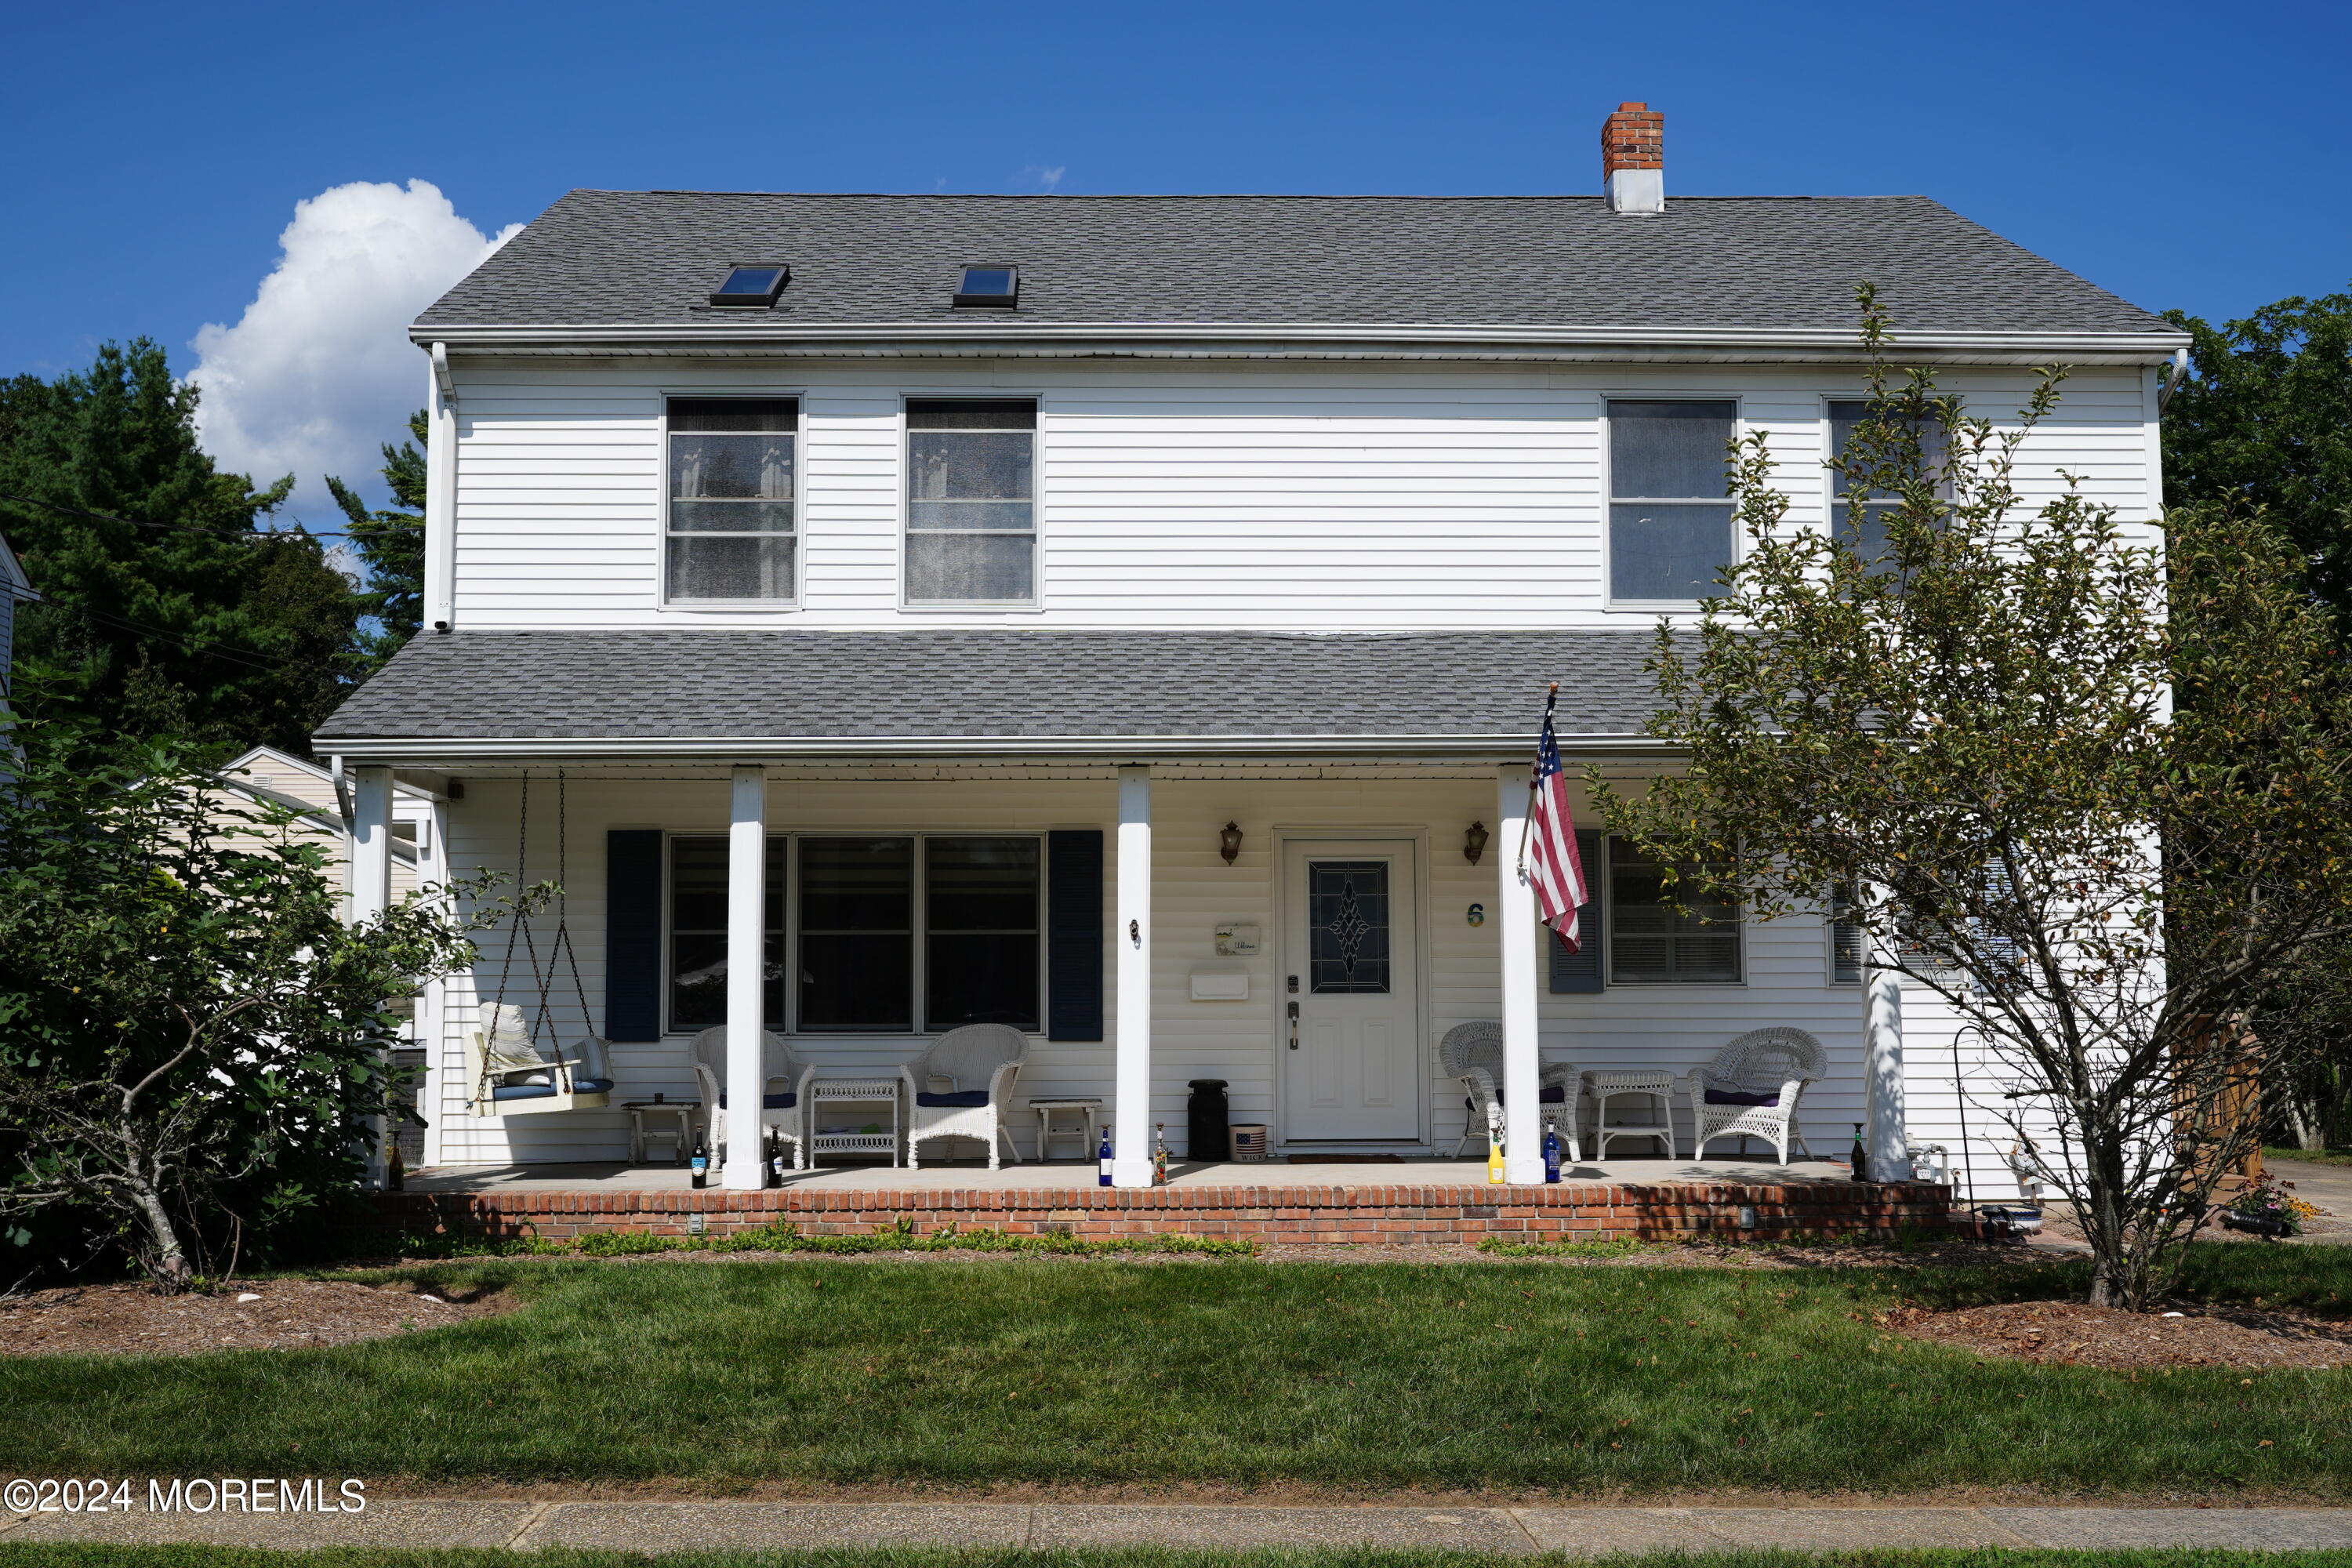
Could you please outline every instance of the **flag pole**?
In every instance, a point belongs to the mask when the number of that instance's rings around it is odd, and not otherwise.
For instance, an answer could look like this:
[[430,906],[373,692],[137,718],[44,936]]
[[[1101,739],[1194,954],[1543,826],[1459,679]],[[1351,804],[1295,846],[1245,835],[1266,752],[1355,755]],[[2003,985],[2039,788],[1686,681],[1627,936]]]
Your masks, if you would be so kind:
[[[1522,837],[1517,854],[1517,869],[1524,876],[1526,868],[1526,852],[1531,831],[1533,815],[1532,805],[1539,785],[1531,765],[1529,784],[1530,810],[1523,814]],[[1553,682],[1549,685],[1545,717],[1547,725],[1550,723],[1554,710],[1559,683]]]

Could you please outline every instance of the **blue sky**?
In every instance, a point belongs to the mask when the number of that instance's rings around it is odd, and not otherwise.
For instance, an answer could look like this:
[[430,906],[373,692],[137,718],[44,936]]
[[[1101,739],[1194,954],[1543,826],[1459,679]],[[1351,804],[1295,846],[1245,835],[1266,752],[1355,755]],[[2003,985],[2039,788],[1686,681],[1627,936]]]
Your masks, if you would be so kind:
[[[1934,5],[1619,5],[1162,4],[617,5],[26,5],[11,18],[12,244],[0,248],[0,374],[83,365],[99,341],[150,333],[188,371],[205,323],[236,324],[274,268],[297,202],[353,182],[429,182],[481,236],[528,219],[572,185],[866,191],[1584,193],[1598,189],[1597,127],[1619,100],[1643,100],[1665,112],[1668,194],[1926,194],[2141,304],[2225,318],[2281,296],[2352,288],[2352,8],[2340,4]],[[351,446],[274,447],[259,426],[320,399],[331,365],[311,365],[274,402],[254,393],[228,455],[289,465]],[[283,297],[235,363],[286,364],[304,318]],[[471,256],[472,232],[440,222],[431,257]],[[405,381],[355,402],[346,422],[409,397]]]

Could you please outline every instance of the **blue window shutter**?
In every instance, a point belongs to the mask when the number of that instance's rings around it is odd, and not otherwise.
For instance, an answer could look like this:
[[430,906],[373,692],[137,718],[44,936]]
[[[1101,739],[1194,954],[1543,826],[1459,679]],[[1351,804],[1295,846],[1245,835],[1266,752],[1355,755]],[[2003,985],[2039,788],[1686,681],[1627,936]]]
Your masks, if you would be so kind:
[[661,955],[663,836],[659,830],[612,830],[607,833],[606,895],[605,1013],[604,1037],[613,1041],[648,1042],[661,1038]]
[[1605,902],[1600,896],[1603,886],[1602,834],[1597,830],[1578,829],[1576,837],[1588,889],[1596,896],[1580,908],[1579,921],[1580,942],[1579,952],[1570,952],[1555,933],[1548,941],[1549,958],[1549,991],[1554,994],[1595,994],[1603,990],[1605,935]]
[[1104,836],[1100,830],[1057,830],[1048,833],[1047,909],[1048,951],[1048,1038],[1055,1041],[1100,1041],[1104,1038],[1103,913]]

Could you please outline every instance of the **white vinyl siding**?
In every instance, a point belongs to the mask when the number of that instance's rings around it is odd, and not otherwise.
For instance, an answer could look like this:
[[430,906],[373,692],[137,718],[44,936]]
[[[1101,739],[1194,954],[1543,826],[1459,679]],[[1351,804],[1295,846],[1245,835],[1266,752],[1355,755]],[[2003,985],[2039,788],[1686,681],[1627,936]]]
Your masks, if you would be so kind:
[[[1024,624],[1096,627],[1219,627],[1328,631],[1606,626],[1647,621],[1654,608],[1612,609],[1604,580],[1604,397],[1737,398],[1743,430],[1768,437],[1794,527],[1826,524],[1825,403],[1861,395],[1851,371],[1807,366],[1565,366],[1009,362],[1003,380],[983,362],[818,362],[460,361],[455,624],[465,629],[779,625],[771,606],[664,604],[661,410],[665,395],[798,395],[798,605],[792,626],[833,628],[1003,624],[1003,611],[905,604],[905,403],[916,397],[1037,398],[1038,582],[1046,591]],[[2021,454],[2020,484],[2036,500],[2063,488],[2059,468],[2084,476],[2084,494],[2144,518],[2154,490],[2139,373],[2091,366],[2074,374],[2059,411]],[[2007,420],[2031,390],[2026,371],[1950,366],[1941,382],[1984,413]]]

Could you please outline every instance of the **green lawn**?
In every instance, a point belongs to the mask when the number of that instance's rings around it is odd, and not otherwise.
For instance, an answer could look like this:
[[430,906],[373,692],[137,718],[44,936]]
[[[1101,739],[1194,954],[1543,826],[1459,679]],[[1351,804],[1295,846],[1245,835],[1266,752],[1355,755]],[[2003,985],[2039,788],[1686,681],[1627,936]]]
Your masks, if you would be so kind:
[[2338,1149],[2323,1152],[2277,1146],[2266,1146],[2263,1152],[2266,1160],[2297,1162],[2340,1166],[2352,1166],[2352,1151]]
[[[1160,1549],[1027,1551],[998,1548],[961,1552],[910,1548],[761,1552],[691,1552],[648,1557],[628,1552],[550,1549],[530,1552],[331,1549],[293,1553],[215,1547],[12,1547],[0,1542],[0,1568],[625,1568],[652,1563],[666,1568],[1507,1568],[1530,1560],[1433,1552],[1328,1551],[1185,1552]],[[1609,1559],[1612,1568],[2352,1568],[2352,1552],[2273,1553],[2218,1551],[1985,1550],[1845,1552],[1815,1555],[1795,1552],[1735,1552],[1693,1556],[1662,1554]]]
[[[625,1264],[489,1259],[419,1270],[446,1290],[505,1280],[532,1300],[524,1311],[399,1340],[299,1352],[228,1352],[190,1358],[43,1358],[0,1362],[0,1471],[41,1474],[337,1474],[434,1481],[682,1478],[722,1489],[728,1481],[1171,1482],[1641,1491],[1734,1485],[1822,1490],[2022,1483],[2069,1490],[2279,1489],[2333,1498],[2352,1489],[2352,1372],[2142,1375],[1999,1363],[1883,1335],[1870,1319],[1902,1289],[1953,1302],[2037,1290],[2015,1274],[1618,1267],[1071,1262]],[[2203,1247],[2200,1289],[2275,1304],[2352,1300],[2352,1248]]]

